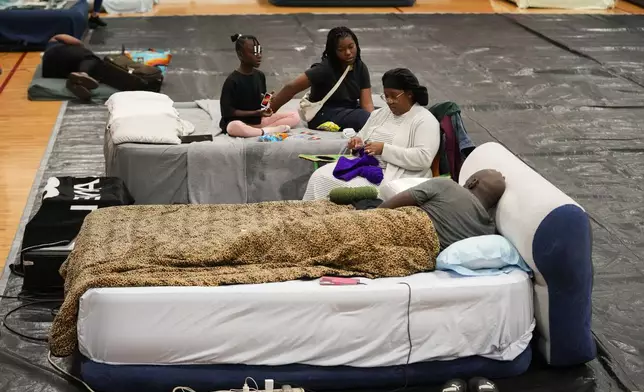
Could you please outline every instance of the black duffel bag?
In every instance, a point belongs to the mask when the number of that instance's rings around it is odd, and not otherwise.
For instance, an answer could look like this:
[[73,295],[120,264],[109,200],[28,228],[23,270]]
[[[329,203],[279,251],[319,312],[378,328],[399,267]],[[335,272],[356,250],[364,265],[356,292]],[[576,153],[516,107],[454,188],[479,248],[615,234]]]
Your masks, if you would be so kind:
[[123,49],[121,54],[106,55],[103,60],[103,68],[101,81],[106,84],[121,91],[143,91],[160,92],[164,77],[162,71],[156,67],[136,62],[126,55]]

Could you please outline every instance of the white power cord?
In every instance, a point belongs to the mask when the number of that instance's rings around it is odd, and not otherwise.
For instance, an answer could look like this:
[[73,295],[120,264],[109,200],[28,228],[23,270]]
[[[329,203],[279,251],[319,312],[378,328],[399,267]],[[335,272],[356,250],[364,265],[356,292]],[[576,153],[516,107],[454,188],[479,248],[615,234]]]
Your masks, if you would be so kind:
[[[82,380],[76,377],[65,370],[55,363],[52,358],[51,351],[49,351],[47,357],[48,361],[57,371],[66,376],[76,381],[81,384],[90,392],[95,392],[89,385]],[[242,389],[232,389],[224,391],[214,391],[217,392],[257,392],[261,391],[258,386],[257,382],[251,377],[246,377],[244,384]],[[172,392],[196,392],[195,390],[189,387],[185,386],[178,386],[174,388]],[[304,392],[304,389],[297,388],[293,388],[289,391],[296,392]],[[254,388],[250,388],[247,383],[250,379],[256,387]],[[284,391],[284,389],[273,390],[271,382],[271,390],[276,391]]]
[[[246,377],[242,389],[233,389],[221,391],[213,391],[216,392],[255,392],[260,391],[257,382],[251,377]],[[183,386],[178,386],[174,388],[172,392],[196,392],[195,390],[189,387]],[[250,379],[254,384],[256,388],[250,388],[247,383]]]
[[[178,386],[174,388],[172,392],[198,392],[193,389],[189,387],[183,386]],[[212,391],[213,392],[243,392],[243,389],[228,389],[230,390]],[[254,392],[258,390],[254,389],[249,388],[249,391],[253,391]]]
[[[293,388],[288,385],[283,385],[281,389],[273,389],[274,385],[272,379],[265,380],[266,385],[266,389],[264,390],[259,389],[257,382],[251,377],[246,377],[242,389],[231,389],[227,390],[211,391],[214,392],[305,392],[304,388]],[[195,390],[189,387],[183,386],[177,386],[171,392],[196,392]],[[256,388],[250,388],[248,385],[248,380],[251,380]]]
[[248,379],[249,380],[252,380],[255,385],[255,391],[258,391],[259,389],[257,382],[251,377],[246,377],[244,383],[244,385],[242,391],[245,392],[249,392],[249,388],[247,384]]

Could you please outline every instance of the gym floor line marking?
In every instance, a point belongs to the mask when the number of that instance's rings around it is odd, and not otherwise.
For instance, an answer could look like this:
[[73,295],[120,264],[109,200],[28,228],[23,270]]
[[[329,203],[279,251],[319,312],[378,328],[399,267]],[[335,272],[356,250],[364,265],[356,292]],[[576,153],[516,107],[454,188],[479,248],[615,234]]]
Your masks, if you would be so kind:
[[2,93],[15,73],[27,54],[27,52],[23,52],[17,61],[11,69],[7,75],[5,79],[0,86],[0,94]]

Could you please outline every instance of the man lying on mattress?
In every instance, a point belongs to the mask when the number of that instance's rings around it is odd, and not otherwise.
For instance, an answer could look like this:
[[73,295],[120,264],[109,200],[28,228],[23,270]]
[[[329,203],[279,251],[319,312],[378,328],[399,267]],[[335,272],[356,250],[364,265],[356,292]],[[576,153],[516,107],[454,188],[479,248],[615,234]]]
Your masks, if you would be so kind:
[[494,220],[487,210],[495,206],[505,189],[505,180],[500,173],[490,170],[476,172],[462,187],[450,179],[432,179],[387,201],[380,208],[358,211],[349,206],[335,204],[329,201],[288,201],[227,205],[138,205],[99,209],[87,215],[76,241],[75,247],[60,271],[65,280],[65,300],[52,326],[50,341],[52,354],[59,356],[71,355],[76,347],[76,320],[80,298],[88,289],[102,287],[194,286],[213,286],[235,284],[254,284],[318,278],[323,276],[400,277],[433,270],[440,248],[467,237],[494,233]]
[[432,221],[440,242],[441,250],[458,241],[475,236],[487,235],[497,233],[493,215],[490,211],[496,206],[505,190],[505,178],[498,172],[494,170],[482,170],[472,175],[462,187],[460,185],[448,178],[434,178],[399,194],[379,206],[379,208],[397,208],[405,206],[418,206],[428,214]]

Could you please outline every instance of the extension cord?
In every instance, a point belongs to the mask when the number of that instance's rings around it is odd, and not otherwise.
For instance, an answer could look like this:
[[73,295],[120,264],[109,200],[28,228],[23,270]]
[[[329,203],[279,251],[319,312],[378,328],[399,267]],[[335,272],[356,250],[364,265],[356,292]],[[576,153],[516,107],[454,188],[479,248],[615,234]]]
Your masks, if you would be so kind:
[[[272,392],[284,392],[288,391],[293,392],[304,392],[306,391],[302,388],[297,388],[293,387],[293,388],[287,390],[279,389],[273,389]],[[266,390],[260,389],[255,391],[253,388],[253,392],[266,392]],[[216,392],[230,392],[230,390],[219,390],[217,391],[213,391]]]

